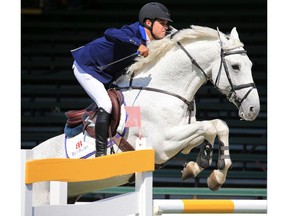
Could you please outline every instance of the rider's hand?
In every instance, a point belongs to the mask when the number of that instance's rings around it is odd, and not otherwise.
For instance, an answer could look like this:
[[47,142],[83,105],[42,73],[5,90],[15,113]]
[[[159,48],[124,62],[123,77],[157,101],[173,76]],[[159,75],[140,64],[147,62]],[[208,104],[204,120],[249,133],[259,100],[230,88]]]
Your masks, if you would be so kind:
[[149,50],[145,45],[141,44],[138,49],[137,51],[139,51],[141,56],[146,57],[148,56],[149,52]]

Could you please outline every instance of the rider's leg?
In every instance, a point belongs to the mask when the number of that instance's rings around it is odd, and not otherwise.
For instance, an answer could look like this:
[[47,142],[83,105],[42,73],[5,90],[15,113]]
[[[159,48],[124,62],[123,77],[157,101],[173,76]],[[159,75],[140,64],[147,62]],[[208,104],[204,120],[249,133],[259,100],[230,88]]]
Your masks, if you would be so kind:
[[96,157],[106,155],[107,153],[107,146],[108,130],[110,122],[110,114],[105,111],[101,106],[98,110],[95,126],[95,135],[96,141],[95,139],[96,145]]
[[106,155],[107,143],[108,134],[108,130],[110,122],[110,115],[112,111],[112,104],[109,96],[103,84],[95,78],[81,69],[75,62],[73,67],[74,71],[74,74],[80,84],[86,92],[92,99],[96,103],[99,108],[95,125],[96,151],[96,157]]

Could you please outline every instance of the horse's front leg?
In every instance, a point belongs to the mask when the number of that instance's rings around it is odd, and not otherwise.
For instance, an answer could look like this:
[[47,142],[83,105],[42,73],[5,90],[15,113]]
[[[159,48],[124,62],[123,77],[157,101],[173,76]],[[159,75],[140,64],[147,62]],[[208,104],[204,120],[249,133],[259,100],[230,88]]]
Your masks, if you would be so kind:
[[[211,165],[212,161],[212,155],[214,140],[216,135],[218,136],[219,144],[219,156],[217,165],[219,169],[213,171],[207,180],[208,186],[211,190],[218,190],[224,183],[226,179],[227,172],[232,163],[231,163],[229,151],[229,143],[228,139],[229,133],[229,129],[225,122],[218,119],[217,119],[207,122],[208,121],[201,122],[206,125],[206,133],[205,140],[202,145],[199,152],[196,162],[192,161],[185,164],[182,173],[182,181],[192,177],[196,177],[200,172]],[[191,145],[182,151],[184,153],[188,153],[191,149]],[[208,124],[211,127],[207,127]],[[210,140],[208,139],[210,136]]]
[[[217,130],[213,124],[209,121],[204,121],[200,122],[196,122],[199,127],[196,134],[201,135],[196,139],[192,139],[187,147],[182,150],[182,153],[187,154],[189,154],[193,148],[198,147],[196,146],[201,145],[199,153],[197,157],[196,162],[192,161],[185,163],[184,166],[182,173],[182,180],[185,180],[190,178],[195,177],[205,169],[209,167],[212,163],[213,149],[215,138],[217,134]],[[198,142],[200,137],[202,138],[200,143]]]
[[219,149],[218,160],[217,165],[218,169],[213,171],[210,175],[207,180],[208,187],[213,191],[217,190],[223,185],[226,180],[227,173],[228,169],[232,166],[232,162],[230,157],[229,148],[229,129],[225,122],[221,120],[215,119],[217,120],[212,120],[211,123],[217,128],[218,134]]
[[185,154],[189,154],[191,150],[201,144],[202,144],[200,152],[197,158],[197,163],[192,161],[186,164],[183,170],[182,177],[183,180],[193,177],[197,176],[200,172],[211,165],[212,161],[213,146],[217,132],[214,125],[209,121],[198,121],[191,124],[171,128],[165,132],[164,148],[159,151],[165,153],[166,157],[171,158],[176,154],[180,152]]

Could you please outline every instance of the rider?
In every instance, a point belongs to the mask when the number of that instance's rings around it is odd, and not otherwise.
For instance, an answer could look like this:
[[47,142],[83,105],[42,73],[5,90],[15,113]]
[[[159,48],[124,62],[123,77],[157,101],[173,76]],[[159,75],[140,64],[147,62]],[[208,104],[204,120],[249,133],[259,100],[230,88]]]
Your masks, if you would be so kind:
[[[75,77],[86,92],[98,106],[98,112],[95,127],[96,149],[96,157],[106,155],[107,149],[107,144],[108,130],[110,122],[110,116],[112,109],[112,105],[110,99],[106,90],[111,82],[115,80],[125,72],[125,68],[133,62],[136,56],[131,54],[138,52],[142,57],[147,57],[149,53],[149,50],[146,46],[150,41],[164,38],[169,29],[168,22],[172,22],[169,11],[163,4],[156,2],[151,2],[144,5],[139,12],[139,21],[129,25],[124,25],[121,29],[111,28],[107,29],[104,33],[104,36],[94,40],[91,42],[71,51],[73,58],[74,58],[73,69]],[[128,58],[124,57],[131,56]]]

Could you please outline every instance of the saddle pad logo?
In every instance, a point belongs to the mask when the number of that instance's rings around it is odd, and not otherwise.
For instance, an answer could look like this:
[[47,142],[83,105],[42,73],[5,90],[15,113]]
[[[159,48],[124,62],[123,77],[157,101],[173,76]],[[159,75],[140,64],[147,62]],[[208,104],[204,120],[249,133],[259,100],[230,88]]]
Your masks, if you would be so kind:
[[90,137],[86,134],[81,133],[71,138],[69,138],[65,137],[65,146],[66,154],[67,158],[86,158],[90,156],[95,154],[95,143],[94,139]]

